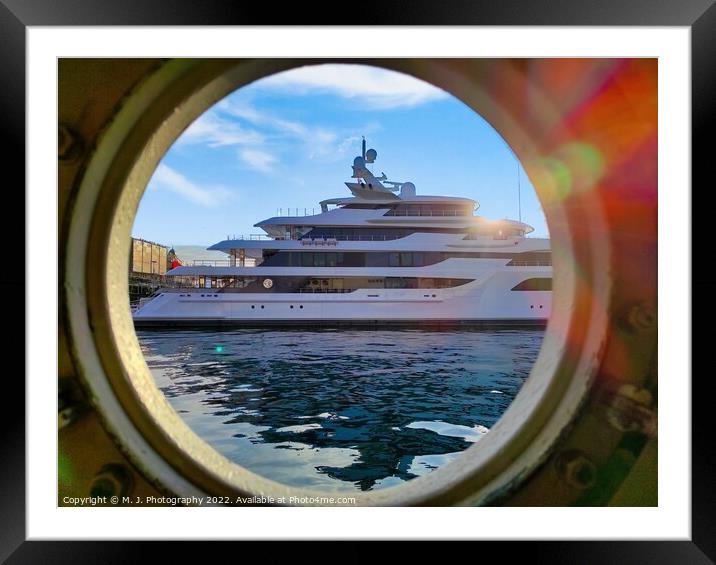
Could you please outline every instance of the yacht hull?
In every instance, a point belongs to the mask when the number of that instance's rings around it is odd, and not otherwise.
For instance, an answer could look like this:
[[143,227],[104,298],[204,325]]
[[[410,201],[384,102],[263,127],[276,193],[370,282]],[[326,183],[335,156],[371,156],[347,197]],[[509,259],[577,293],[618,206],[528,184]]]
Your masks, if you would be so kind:
[[139,327],[184,326],[272,326],[390,327],[463,326],[536,326],[545,325],[551,311],[552,291],[512,291],[513,284],[500,284],[494,278],[490,284],[469,283],[458,287],[439,289],[363,289],[348,293],[240,293],[222,292],[209,289],[180,292],[164,292],[141,307],[133,315],[135,325]]

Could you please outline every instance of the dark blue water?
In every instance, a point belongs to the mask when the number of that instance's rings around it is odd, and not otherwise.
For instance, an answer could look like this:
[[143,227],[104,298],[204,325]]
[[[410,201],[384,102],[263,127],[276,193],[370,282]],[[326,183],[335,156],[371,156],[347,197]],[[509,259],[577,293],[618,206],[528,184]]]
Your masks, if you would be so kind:
[[224,331],[137,331],[147,361],[157,383],[177,412],[198,435],[228,458],[261,475],[286,484],[326,490],[371,490],[394,485],[431,471],[449,461],[486,434],[514,398],[530,372],[543,340],[543,330],[491,330],[487,331],[364,331],[246,330]]

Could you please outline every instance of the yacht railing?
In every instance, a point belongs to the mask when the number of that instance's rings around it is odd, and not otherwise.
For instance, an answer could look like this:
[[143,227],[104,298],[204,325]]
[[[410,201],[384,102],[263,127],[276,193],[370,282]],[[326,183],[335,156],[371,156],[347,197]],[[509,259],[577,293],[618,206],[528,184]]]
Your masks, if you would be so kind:
[[[228,259],[220,260],[194,260],[187,263],[186,266],[225,266],[239,266],[239,260],[238,258],[235,260]],[[245,261],[245,266],[255,266],[255,259],[251,258],[247,258]]]
[[327,242],[346,241],[384,241],[400,239],[408,236],[405,235],[335,235],[337,236],[325,237],[317,237],[313,238],[309,237],[305,237],[300,239],[304,245],[309,245],[314,244],[321,245]]
[[[309,234],[305,236],[283,237],[272,237],[266,236],[251,238],[257,240],[259,239],[267,241],[301,241],[303,245],[327,245],[335,244],[336,241],[387,241],[401,239],[406,237],[411,234],[401,235],[346,235],[324,236],[311,237]],[[248,237],[239,236],[226,238],[231,241],[237,241],[248,240]]]
[[333,238],[339,241],[385,241],[399,239],[405,237],[400,235],[338,235]]
[[552,262],[538,261],[514,261],[514,260],[509,263],[509,266],[552,266]]
[[[473,214],[469,211],[451,210],[418,210],[414,211],[406,210],[390,210],[383,215],[388,216],[437,216],[446,217],[469,216]],[[300,217],[316,215],[316,208],[303,208],[303,210],[296,208],[278,208],[276,212],[276,217]]]
[[336,238],[317,238],[315,239],[309,238],[299,240],[303,246],[311,245],[316,246],[335,246],[338,242]]
[[[226,260],[196,260],[189,262],[185,266],[222,266],[226,267],[231,266],[239,266],[238,258],[236,261]],[[552,262],[546,261],[521,261],[513,260],[509,262],[509,266],[552,266]],[[326,240],[301,240],[304,245],[328,246],[336,244],[336,241]],[[244,266],[255,266],[254,260],[251,260],[251,264],[247,264]],[[250,259],[246,259],[246,263],[249,263]]]
[[191,261],[189,266],[231,266],[231,261],[227,259],[225,260],[195,260]]
[[386,216],[425,216],[448,217],[469,216],[472,214],[468,212],[463,212],[456,210],[418,210],[414,211],[406,210],[390,210],[383,215]]
[[281,238],[275,238],[270,236],[266,234],[250,234],[246,235],[227,235],[227,240],[250,240],[248,241],[257,240],[266,240],[283,239]]
[[307,209],[309,208],[304,208],[302,214],[300,208],[296,207],[297,208],[278,208],[276,215],[279,217],[296,217],[311,216],[316,214],[315,208]]

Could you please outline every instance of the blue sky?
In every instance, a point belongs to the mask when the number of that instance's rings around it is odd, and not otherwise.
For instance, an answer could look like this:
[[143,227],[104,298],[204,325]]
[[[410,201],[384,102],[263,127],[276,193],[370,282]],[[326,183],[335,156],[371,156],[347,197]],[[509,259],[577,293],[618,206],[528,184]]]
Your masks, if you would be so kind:
[[[289,71],[263,79],[234,92],[205,113],[185,131],[166,154],[152,178],[141,202],[133,229],[133,236],[168,245],[197,245],[208,246],[229,236],[263,232],[252,224],[277,214],[278,209],[320,210],[318,201],[328,198],[351,196],[343,182],[350,180],[352,160],[361,152],[361,135],[366,137],[368,148],[375,148],[378,154],[373,170],[377,177],[384,171],[390,180],[415,183],[418,195],[466,196],[479,201],[478,216],[518,219],[517,181],[518,162],[504,141],[488,123],[457,99],[425,82],[394,72],[358,65],[317,65]],[[547,226],[533,187],[519,165],[523,221],[535,227],[534,237],[548,237]]]

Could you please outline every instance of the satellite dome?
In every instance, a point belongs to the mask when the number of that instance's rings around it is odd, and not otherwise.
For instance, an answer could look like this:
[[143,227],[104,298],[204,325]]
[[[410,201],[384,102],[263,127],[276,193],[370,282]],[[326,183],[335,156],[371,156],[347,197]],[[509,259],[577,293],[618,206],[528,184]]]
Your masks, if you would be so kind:
[[373,163],[377,157],[377,151],[374,149],[369,149],[366,153],[366,162],[369,163]]
[[354,163],[353,166],[357,168],[365,168],[365,160],[360,156],[359,156],[354,159]]
[[415,196],[416,194],[416,189],[415,185],[411,182],[406,182],[401,185],[401,193],[400,191],[401,196]]

